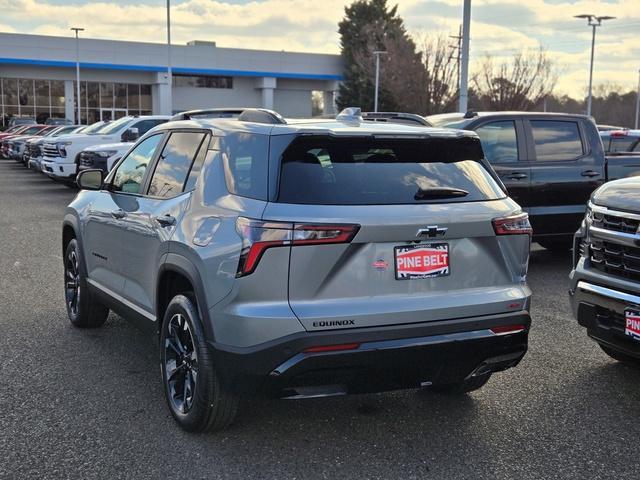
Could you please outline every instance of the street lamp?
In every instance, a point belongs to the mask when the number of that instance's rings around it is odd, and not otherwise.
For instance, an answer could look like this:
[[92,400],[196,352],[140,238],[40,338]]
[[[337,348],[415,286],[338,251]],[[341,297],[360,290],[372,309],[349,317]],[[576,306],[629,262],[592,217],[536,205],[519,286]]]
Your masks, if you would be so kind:
[[639,73],[638,86],[637,97],[636,102],[635,123],[634,129],[638,129],[639,127],[640,107],[640,68],[638,72]]
[[384,55],[388,52],[384,51],[375,50],[377,51],[373,51],[373,54],[376,58],[375,84],[374,103],[374,112],[378,112],[378,108],[379,86],[379,73],[380,55]]
[[613,19],[617,17],[609,16],[597,16],[590,14],[575,15],[574,18],[578,18],[587,19],[588,25],[592,27],[592,32],[591,55],[590,64],[589,85],[588,92],[587,115],[591,116],[592,104],[592,83],[594,59],[594,51],[595,43],[596,27],[601,26],[603,21]]
[[169,95],[168,93],[169,109],[169,114],[172,114],[172,70],[171,47],[171,38],[170,15],[170,0],[167,0],[166,4],[167,16],[167,68]]
[[86,30],[83,28],[73,27],[69,29],[75,31],[76,45],[76,83],[77,89],[76,93],[77,107],[77,124],[81,124],[81,110],[80,87],[80,72],[79,49],[79,32]]

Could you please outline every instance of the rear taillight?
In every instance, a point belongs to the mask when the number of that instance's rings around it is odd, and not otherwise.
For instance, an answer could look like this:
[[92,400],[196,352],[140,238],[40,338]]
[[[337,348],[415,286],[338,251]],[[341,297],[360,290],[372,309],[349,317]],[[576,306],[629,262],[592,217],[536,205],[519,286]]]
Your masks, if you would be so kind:
[[353,238],[359,229],[359,225],[308,224],[262,221],[239,217],[236,223],[236,228],[243,242],[237,274],[238,278],[250,274],[254,271],[266,250],[273,247],[349,243]]
[[350,343],[348,344],[326,345],[310,347],[304,350],[303,353],[321,353],[341,351],[354,350],[358,349],[360,345],[359,343]]
[[532,235],[532,228],[527,213],[520,214],[501,218],[497,218],[493,220],[493,225],[496,235],[518,235],[525,234]]

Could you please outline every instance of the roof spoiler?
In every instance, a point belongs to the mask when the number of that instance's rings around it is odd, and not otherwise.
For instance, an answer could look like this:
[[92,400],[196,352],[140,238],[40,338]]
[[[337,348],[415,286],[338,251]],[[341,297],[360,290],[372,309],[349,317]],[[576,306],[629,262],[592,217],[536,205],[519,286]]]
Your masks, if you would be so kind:
[[266,109],[254,108],[213,108],[211,109],[206,109],[192,110],[179,113],[172,117],[170,121],[188,120],[192,119],[229,118],[236,119],[240,121],[257,123],[276,124],[286,124],[286,120],[281,115],[274,111]]

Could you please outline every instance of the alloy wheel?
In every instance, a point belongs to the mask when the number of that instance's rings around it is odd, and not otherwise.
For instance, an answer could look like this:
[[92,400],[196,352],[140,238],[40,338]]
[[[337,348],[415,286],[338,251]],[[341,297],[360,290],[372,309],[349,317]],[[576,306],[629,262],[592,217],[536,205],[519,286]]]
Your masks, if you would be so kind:
[[74,317],[78,314],[78,310],[80,299],[80,282],[79,265],[77,253],[73,250],[69,252],[65,266],[65,296],[68,308]]
[[170,400],[175,411],[186,415],[193,406],[197,382],[198,370],[197,356],[190,327],[184,316],[179,313],[175,313],[168,323],[168,330],[165,341],[164,352],[164,374],[167,385]]

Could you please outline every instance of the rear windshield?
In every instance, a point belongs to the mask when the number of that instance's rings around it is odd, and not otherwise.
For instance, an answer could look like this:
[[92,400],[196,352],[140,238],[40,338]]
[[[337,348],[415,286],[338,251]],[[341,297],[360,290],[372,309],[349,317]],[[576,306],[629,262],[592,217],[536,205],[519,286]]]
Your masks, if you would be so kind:
[[504,192],[481,162],[482,152],[479,140],[475,138],[389,139],[319,137],[297,137],[282,155],[278,201],[282,203],[334,205],[379,205],[481,201],[505,198]]

